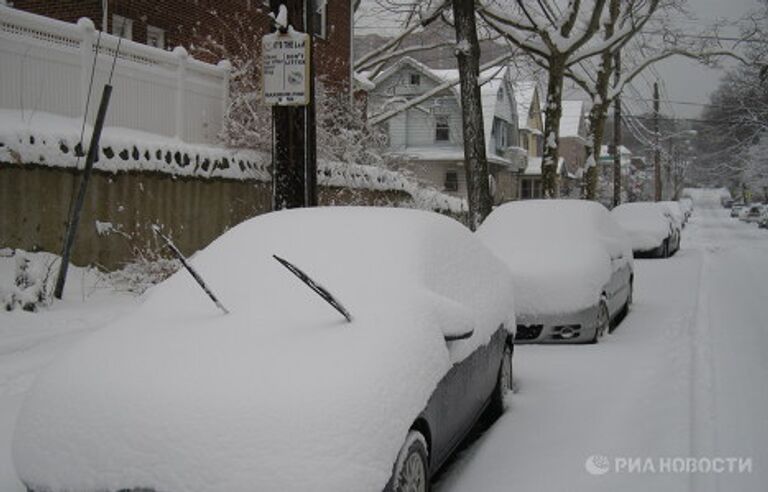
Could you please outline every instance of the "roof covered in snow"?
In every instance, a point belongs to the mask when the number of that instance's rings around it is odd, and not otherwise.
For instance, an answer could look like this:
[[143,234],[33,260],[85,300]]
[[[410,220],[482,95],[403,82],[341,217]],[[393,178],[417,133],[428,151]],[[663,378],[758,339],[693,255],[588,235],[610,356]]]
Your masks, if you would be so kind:
[[528,129],[529,125],[529,113],[537,95],[538,87],[538,83],[535,81],[515,81],[512,83],[515,100],[517,104],[518,126],[521,129]]
[[559,134],[560,137],[583,137],[582,133],[582,125],[584,106],[584,101],[578,100],[562,100],[562,114],[560,123]]

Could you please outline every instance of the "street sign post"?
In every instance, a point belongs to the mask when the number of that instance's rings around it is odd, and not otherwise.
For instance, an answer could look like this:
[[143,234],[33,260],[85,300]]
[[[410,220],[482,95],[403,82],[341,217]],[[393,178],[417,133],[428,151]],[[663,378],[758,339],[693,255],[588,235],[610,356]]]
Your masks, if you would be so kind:
[[264,36],[262,42],[263,76],[263,99],[265,104],[269,106],[306,106],[310,99],[310,38],[308,34],[294,31],[290,28],[286,33],[276,32]]

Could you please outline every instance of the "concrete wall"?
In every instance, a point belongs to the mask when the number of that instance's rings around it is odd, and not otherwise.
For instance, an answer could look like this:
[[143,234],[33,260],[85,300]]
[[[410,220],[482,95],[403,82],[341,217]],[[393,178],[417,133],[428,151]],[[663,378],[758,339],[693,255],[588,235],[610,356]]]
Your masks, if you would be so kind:
[[[185,254],[190,254],[204,247],[223,232],[242,221],[271,209],[271,183],[218,179],[175,178],[167,174],[134,172],[114,174],[94,172],[89,188],[71,261],[78,265],[93,264],[108,270],[115,269],[134,258],[139,250],[159,249],[149,226],[156,224],[171,235]],[[69,169],[29,165],[0,164],[0,246],[36,251],[61,252],[69,208],[79,182],[74,172]],[[324,205],[342,205],[349,204],[391,206],[408,202],[412,199],[406,192],[361,190],[321,187],[319,201]],[[97,222],[101,223],[102,233],[111,224],[115,232],[99,234]]]

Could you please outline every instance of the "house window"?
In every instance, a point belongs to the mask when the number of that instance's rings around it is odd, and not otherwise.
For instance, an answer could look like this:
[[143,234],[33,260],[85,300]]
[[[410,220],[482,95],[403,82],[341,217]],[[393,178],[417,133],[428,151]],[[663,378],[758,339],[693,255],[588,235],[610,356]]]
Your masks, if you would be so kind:
[[133,22],[132,20],[119,15],[113,14],[112,19],[112,27],[111,34],[125,39],[132,40],[132,26]]
[[435,142],[445,142],[450,141],[450,130],[448,118],[447,116],[436,116],[435,137]]
[[326,23],[327,15],[327,1],[323,0],[318,0],[316,9],[313,15],[313,32],[315,36],[325,40],[327,36],[327,21]]
[[455,171],[447,171],[445,175],[445,184],[444,182],[445,191],[455,192],[458,191],[458,173]]
[[153,26],[147,25],[147,45],[162,49],[165,49],[165,41],[164,30]]
[[530,199],[531,197],[531,180],[527,179],[523,179],[521,182],[521,194],[520,192],[521,199]]
[[410,85],[412,85],[416,86],[420,85],[420,74],[415,73],[411,73],[410,76]]

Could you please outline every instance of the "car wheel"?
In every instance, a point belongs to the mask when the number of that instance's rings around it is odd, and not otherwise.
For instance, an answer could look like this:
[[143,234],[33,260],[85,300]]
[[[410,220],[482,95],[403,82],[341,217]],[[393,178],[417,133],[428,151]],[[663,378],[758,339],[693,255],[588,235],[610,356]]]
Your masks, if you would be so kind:
[[421,432],[414,430],[410,430],[398,455],[392,480],[393,488],[394,492],[426,492],[430,490],[428,454],[426,440]]
[[610,322],[610,317],[606,301],[603,299],[601,299],[598,309],[597,321],[597,325],[594,337],[592,340],[593,343],[598,343],[600,338],[608,331]]
[[513,351],[511,343],[505,343],[500,367],[498,373],[497,382],[492,395],[490,404],[488,409],[491,419],[495,419],[502,415],[504,411],[504,399],[507,392],[513,389]]

